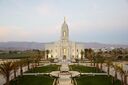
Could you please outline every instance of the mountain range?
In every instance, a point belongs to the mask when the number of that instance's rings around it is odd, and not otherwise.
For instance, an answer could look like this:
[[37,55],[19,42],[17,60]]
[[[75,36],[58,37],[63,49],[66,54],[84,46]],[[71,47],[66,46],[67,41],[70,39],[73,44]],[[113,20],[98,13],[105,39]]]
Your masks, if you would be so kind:
[[[24,50],[37,49],[44,50],[45,46],[46,43],[32,42],[0,42],[0,50]],[[110,47],[117,48],[128,48],[128,45],[118,44],[104,44],[100,43],[88,42],[84,42],[86,43],[82,42],[84,43],[78,42],[76,43],[84,44],[82,45],[86,48],[112,48]]]

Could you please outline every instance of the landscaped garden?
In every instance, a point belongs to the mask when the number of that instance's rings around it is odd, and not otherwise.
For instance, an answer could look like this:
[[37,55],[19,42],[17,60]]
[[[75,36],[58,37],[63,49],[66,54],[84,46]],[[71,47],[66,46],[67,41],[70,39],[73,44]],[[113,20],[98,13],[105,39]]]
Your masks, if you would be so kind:
[[[107,75],[82,75],[80,76],[75,78],[77,82],[77,85],[121,85],[121,82],[118,80],[113,80],[115,79],[111,76],[108,77]],[[84,73],[101,73],[104,71],[100,71],[102,70],[95,68],[97,67],[88,67],[81,65],[70,65],[70,69],[76,71],[78,71]]]
[[91,76],[83,75],[85,76],[81,76],[77,78],[75,78],[77,82],[77,85],[121,85],[121,82],[119,80],[113,81],[113,79],[111,78],[114,78],[110,76],[110,77],[103,75],[105,76],[94,75],[96,76]]
[[25,73],[48,73],[52,71],[55,71],[59,70],[59,65],[54,65],[56,64],[52,65],[49,65],[41,67],[37,67],[30,70]]
[[97,67],[88,67],[81,65],[70,65],[70,69],[74,71],[78,71],[84,73],[100,73],[104,71],[100,71],[102,70],[95,68]]
[[[23,75],[22,77],[20,76],[15,79],[11,81],[10,80],[10,85],[52,85],[54,78],[47,75]],[[37,67],[30,70],[25,73],[46,73],[57,70],[59,69],[59,65],[46,65],[48,66]]]
[[50,76],[42,75],[44,76],[40,75],[36,76],[32,75],[27,75],[29,76],[24,76],[16,78],[16,79],[11,81],[10,84],[11,85],[52,85],[54,78],[48,77]]

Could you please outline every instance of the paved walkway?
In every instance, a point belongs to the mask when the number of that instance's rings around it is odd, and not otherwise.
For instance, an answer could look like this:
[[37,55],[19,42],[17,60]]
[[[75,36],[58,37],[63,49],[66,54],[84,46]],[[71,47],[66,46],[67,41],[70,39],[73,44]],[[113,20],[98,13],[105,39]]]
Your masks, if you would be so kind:
[[71,82],[71,77],[70,79],[71,75],[60,74],[59,77],[60,77],[59,80],[58,85],[73,85]]
[[106,73],[81,73],[81,75],[109,75]]
[[44,74],[48,75],[51,73],[23,73],[23,75],[46,75]]
[[73,85],[73,83],[71,81],[71,77],[70,79],[71,75],[69,72],[69,69],[68,64],[64,63],[61,65],[60,71],[61,69],[61,73],[59,73],[59,80],[58,85]]

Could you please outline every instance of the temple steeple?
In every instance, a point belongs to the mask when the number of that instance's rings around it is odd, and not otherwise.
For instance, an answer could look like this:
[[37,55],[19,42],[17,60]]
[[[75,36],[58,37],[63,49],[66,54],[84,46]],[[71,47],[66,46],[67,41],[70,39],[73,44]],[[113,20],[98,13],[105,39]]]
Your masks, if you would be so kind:
[[64,22],[66,22],[66,17],[64,15]]
[[68,25],[66,23],[66,18],[64,16],[64,21],[62,25],[61,32],[61,40],[68,41],[69,37],[69,32]]

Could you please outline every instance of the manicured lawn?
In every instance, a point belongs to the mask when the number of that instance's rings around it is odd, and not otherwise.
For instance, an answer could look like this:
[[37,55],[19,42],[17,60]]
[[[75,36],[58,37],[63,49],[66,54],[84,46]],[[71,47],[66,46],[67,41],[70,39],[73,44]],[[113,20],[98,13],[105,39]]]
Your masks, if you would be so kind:
[[59,67],[59,65],[46,65],[48,66],[39,67],[32,69],[26,72],[27,73],[47,73],[53,71],[57,71]]
[[89,72],[95,73],[99,73],[104,72],[94,67],[88,67],[81,65],[70,65],[71,70],[77,71],[85,73],[91,73]]
[[45,75],[42,76],[40,75],[41,76],[37,75],[39,76],[30,75],[28,76],[17,77],[17,79],[16,80],[12,80],[10,83],[10,85],[52,85],[54,79],[50,77]]
[[76,80],[78,85],[121,85],[121,82],[118,80],[113,83],[115,84],[112,84],[112,77],[104,76],[82,76],[78,78],[76,78]]

